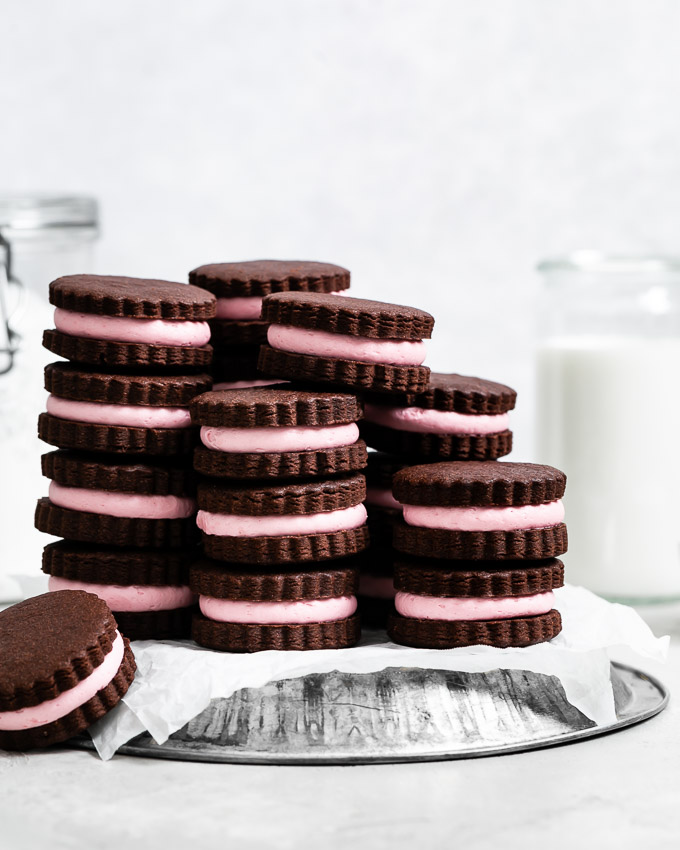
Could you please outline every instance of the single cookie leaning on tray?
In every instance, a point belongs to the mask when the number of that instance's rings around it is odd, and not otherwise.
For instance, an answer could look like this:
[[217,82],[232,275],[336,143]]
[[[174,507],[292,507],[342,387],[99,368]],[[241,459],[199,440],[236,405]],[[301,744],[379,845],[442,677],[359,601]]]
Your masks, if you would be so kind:
[[192,566],[190,579],[191,587],[199,596],[200,614],[195,614],[191,636],[202,646],[229,652],[252,652],[264,650],[308,650],[341,648],[355,645],[361,636],[357,611],[358,568],[352,564],[332,565],[311,565],[302,572],[292,567],[273,572],[203,561]]
[[508,454],[512,448],[512,433],[508,427],[508,411],[515,407],[516,392],[507,386],[483,379],[453,374],[431,373],[429,387],[422,393],[409,397],[406,403],[397,405],[376,399],[366,400],[365,418],[361,425],[362,435],[369,446],[393,454],[417,460],[492,460]]
[[52,363],[45,368],[45,387],[50,394],[47,400],[47,412],[39,415],[38,434],[43,441],[60,448],[112,453],[163,455],[185,454],[192,451],[196,433],[192,430],[189,404],[195,396],[210,389],[213,381],[208,374],[171,375],[115,374],[69,363]]
[[415,308],[353,298],[313,293],[286,292],[269,296],[263,300],[262,318],[271,324],[267,331],[268,344],[262,346],[258,363],[260,370],[266,374],[363,391],[398,394],[422,392],[426,389],[430,370],[421,364],[425,361],[425,346],[422,340],[431,337],[434,320],[431,315]]
[[484,644],[503,648],[527,646],[552,639],[561,629],[561,618],[554,606],[553,589],[563,586],[564,570],[562,562],[554,559],[529,562],[505,562],[459,561],[444,565],[423,559],[396,560],[394,577],[396,613],[389,618],[388,633],[395,642],[415,647],[444,648]]
[[203,265],[190,272],[189,280],[192,285],[206,289],[217,297],[216,318],[211,322],[213,343],[216,349],[224,350],[226,346],[249,345],[256,346],[266,341],[267,322],[261,319],[262,298],[273,293],[292,291],[330,293],[347,289],[350,284],[350,274],[347,269],[328,263],[308,261],[256,260],[243,262],[219,263]]
[[51,283],[49,290],[50,303],[55,305],[55,328],[44,332],[43,345],[54,353],[74,362],[113,368],[201,369],[209,366],[212,358],[209,321],[215,316],[215,298],[203,289],[179,283],[114,276],[81,274],[59,278]]
[[195,496],[195,474],[188,464],[149,459],[139,461],[61,450],[42,455],[42,474],[50,480],[49,497],[38,500],[35,518],[36,527],[43,532],[72,540],[95,543],[105,541],[112,546],[167,547],[187,545],[198,541],[194,518],[197,506]]
[[81,732],[113,708],[125,694],[134,677],[136,666],[128,640],[119,633],[116,621],[105,602],[94,595],[78,591],[65,591],[35,596],[0,613],[0,749],[17,750],[48,746],[65,740]]
[[365,482],[362,474],[325,480],[273,484],[250,482],[225,485],[212,480],[199,484],[197,524],[203,533],[203,549],[208,556],[218,560],[259,565],[328,560],[350,556],[364,550],[368,544],[366,510],[362,503],[365,496]]
[[393,487],[394,496],[403,506],[403,519],[394,526],[394,546],[400,552],[432,558],[490,560],[550,558],[567,551],[567,533],[561,499],[565,491],[566,475],[553,467],[527,463],[459,461],[413,466],[395,473]]
[[356,396],[340,392],[304,391],[281,386],[276,388],[263,388],[207,392],[195,398],[191,405],[192,422],[199,426],[202,445],[195,450],[194,461],[196,470],[207,476],[234,479],[260,479],[327,476],[358,471],[366,465],[366,445],[359,437],[357,421],[362,415],[362,406]]
[[42,570],[49,575],[49,591],[80,590],[95,594],[106,602],[113,613],[122,632],[131,640],[184,638],[189,636],[191,619],[196,599],[188,585],[190,564],[196,559],[196,548],[150,549],[123,549],[119,547],[108,547],[105,542],[86,544],[63,540],[47,545],[43,551]]

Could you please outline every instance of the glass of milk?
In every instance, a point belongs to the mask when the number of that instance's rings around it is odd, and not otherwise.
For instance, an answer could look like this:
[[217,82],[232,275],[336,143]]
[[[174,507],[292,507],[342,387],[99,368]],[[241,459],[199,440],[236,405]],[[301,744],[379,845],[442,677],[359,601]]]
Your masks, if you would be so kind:
[[608,256],[593,252],[580,252],[568,257],[544,260],[538,267],[544,283],[541,299],[540,330],[542,337],[537,360],[538,459],[564,470],[568,477],[566,501],[570,547],[566,561],[570,580],[611,599],[636,603],[680,599],[680,258],[660,256]]

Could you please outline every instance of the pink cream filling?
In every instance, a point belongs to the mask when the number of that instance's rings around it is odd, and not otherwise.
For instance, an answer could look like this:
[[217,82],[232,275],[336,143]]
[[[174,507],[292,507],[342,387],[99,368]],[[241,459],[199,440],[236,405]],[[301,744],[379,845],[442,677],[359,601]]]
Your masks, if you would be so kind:
[[424,596],[398,591],[395,596],[395,605],[397,612],[406,617],[431,620],[490,620],[539,615],[550,611],[554,606],[554,594],[550,591],[528,596],[487,598],[463,597],[449,598]]
[[231,600],[202,596],[199,599],[200,610],[207,618],[221,622],[269,624],[299,624],[336,621],[352,616],[358,607],[356,597],[350,596],[323,599],[267,602],[256,602],[248,600]]
[[124,651],[124,641],[117,631],[111,650],[105,657],[101,664],[93,670],[91,674],[72,688],[51,699],[34,706],[13,711],[0,712],[0,731],[18,731],[43,726],[65,716],[88,701],[111,682],[117,673],[123,659]]
[[293,452],[332,448],[351,445],[355,443],[359,437],[359,429],[355,422],[343,425],[328,426],[257,427],[253,428],[226,428],[203,426],[200,431],[201,440],[205,446],[213,450],[236,453]]
[[261,536],[274,537],[327,533],[331,533],[358,528],[365,523],[367,515],[363,503],[344,509],[312,514],[251,516],[231,514],[217,514],[199,510],[197,517],[197,526],[208,535],[236,537],[257,537]]
[[558,500],[544,504],[502,507],[493,506],[489,507],[452,507],[404,505],[404,519],[408,524],[427,528],[444,529],[463,531],[509,531],[548,527],[560,524],[564,519],[564,507],[562,501]]
[[52,480],[49,487],[49,498],[52,503],[63,508],[117,517],[156,519],[165,519],[188,518],[196,512],[196,502],[193,498],[170,495],[152,495],[90,489],[64,486]]
[[365,403],[365,417],[366,421],[397,430],[418,433],[464,434],[477,435],[499,433],[508,429],[509,417],[507,413],[496,415],[473,415],[463,414],[453,411],[445,411],[412,407],[390,407]]
[[392,577],[385,576],[378,576],[367,574],[361,574],[359,581],[359,595],[379,599],[393,599],[395,595],[395,591]]
[[188,586],[161,586],[141,585],[119,586],[73,580],[51,575],[48,582],[49,591],[72,590],[81,590],[94,594],[103,600],[115,612],[143,612],[171,610],[188,607],[194,603],[196,598]]
[[391,491],[387,488],[371,487],[367,487],[365,503],[369,506],[387,508],[401,510],[403,505],[394,498]]
[[394,365],[422,365],[426,356],[426,348],[423,340],[372,339],[365,337],[337,334],[319,330],[273,324],[268,328],[267,337],[270,345],[277,349],[301,354]]
[[198,347],[206,345],[210,339],[210,328],[207,322],[199,321],[114,317],[72,311],[56,307],[54,317],[56,329],[64,334],[86,338],[155,345],[166,345],[188,347]]
[[188,408],[141,406],[77,401],[49,395],[47,399],[46,408],[48,413],[59,418],[87,423],[118,426],[150,428],[186,428],[192,425]]
[[243,320],[255,320],[260,319],[262,304],[262,297],[235,297],[231,298],[218,298],[216,304],[216,318],[220,319]]
[[214,383],[212,389],[215,390],[225,390],[249,388],[266,386],[270,386],[275,384],[288,383],[282,379],[272,378],[261,378],[263,379],[258,379],[234,381],[229,382],[229,381]]

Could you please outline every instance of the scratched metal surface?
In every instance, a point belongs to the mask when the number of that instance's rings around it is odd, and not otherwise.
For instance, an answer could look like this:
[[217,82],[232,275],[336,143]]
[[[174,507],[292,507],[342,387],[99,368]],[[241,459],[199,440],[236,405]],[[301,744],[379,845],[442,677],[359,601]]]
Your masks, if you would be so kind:
[[[486,673],[461,673],[439,670],[396,668],[361,675],[333,672],[270,683],[263,687],[242,689],[227,699],[217,699],[161,746],[148,735],[140,735],[118,752],[138,756],[218,762],[301,764],[348,764],[464,758],[527,750],[577,740],[622,728],[653,716],[664,708],[669,696],[659,682],[632,668],[612,665],[612,674],[618,722],[606,727],[599,727],[568,703],[557,678],[521,671],[493,671]],[[83,738],[73,745],[92,747],[92,742]]]

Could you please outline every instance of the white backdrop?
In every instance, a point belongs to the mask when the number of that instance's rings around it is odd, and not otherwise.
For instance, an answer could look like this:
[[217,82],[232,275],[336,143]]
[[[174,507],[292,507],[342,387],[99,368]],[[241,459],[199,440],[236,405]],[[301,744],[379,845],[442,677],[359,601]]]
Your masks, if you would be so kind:
[[680,206],[680,116],[679,3],[662,0],[602,1],[510,0],[242,0],[118,0],[110,5],[79,0],[24,0],[4,5],[0,65],[2,192],[61,191],[93,193],[103,204],[103,236],[98,248],[98,272],[184,279],[189,269],[203,262],[264,257],[322,259],[350,267],[356,294],[422,306],[438,318],[430,362],[436,369],[475,374],[506,382],[519,389],[514,459],[537,459],[533,453],[533,303],[538,284],[532,269],[540,256],[585,247],[630,251],[677,250]]

